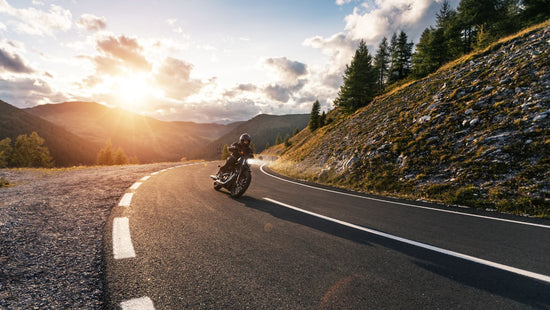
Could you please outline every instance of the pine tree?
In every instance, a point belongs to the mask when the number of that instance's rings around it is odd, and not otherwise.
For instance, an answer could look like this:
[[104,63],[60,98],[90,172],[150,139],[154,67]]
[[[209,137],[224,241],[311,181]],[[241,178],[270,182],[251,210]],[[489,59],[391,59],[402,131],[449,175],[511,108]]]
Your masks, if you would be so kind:
[[317,100],[313,103],[312,108],[310,115],[310,120],[308,125],[310,130],[313,132],[314,131],[318,128],[319,128],[319,124],[320,114],[319,116],[320,110],[320,104],[318,100]]
[[349,113],[353,112],[359,108],[368,105],[377,93],[377,83],[376,72],[373,67],[372,62],[372,57],[369,52],[365,42],[361,40],[358,48],[350,64],[346,66],[346,69],[344,75],[344,83],[341,87],[337,97],[334,102],[336,106],[341,107],[345,112]]
[[288,148],[290,145],[291,147],[290,136],[288,133],[285,137],[284,142],[284,146]]
[[128,164],[129,161],[127,156],[123,149],[120,147],[119,146],[117,150],[114,154],[113,163],[115,165],[124,165]]
[[326,124],[326,115],[325,111],[323,111],[320,117],[319,124],[319,126],[320,128],[325,126]]
[[96,164],[101,165],[113,165],[114,161],[113,157],[112,144],[111,140],[110,139],[106,141],[106,144],[104,148],[103,148],[98,152],[96,160]]
[[408,38],[405,32],[401,31],[398,37],[394,34],[392,38],[392,58],[390,70],[389,75],[389,81],[394,82],[403,79],[408,75],[411,69],[412,49],[414,44],[408,42]]
[[523,0],[524,9],[522,13],[523,18],[527,25],[538,23],[550,18],[550,2],[547,0]]
[[282,143],[283,141],[280,133],[279,132],[276,138],[275,145],[278,145]]
[[379,45],[377,53],[374,59],[374,65],[377,75],[377,79],[378,91],[381,92],[385,89],[385,84],[387,79],[388,73],[388,68],[390,61],[390,48],[388,45],[388,41],[386,37],[384,37]]

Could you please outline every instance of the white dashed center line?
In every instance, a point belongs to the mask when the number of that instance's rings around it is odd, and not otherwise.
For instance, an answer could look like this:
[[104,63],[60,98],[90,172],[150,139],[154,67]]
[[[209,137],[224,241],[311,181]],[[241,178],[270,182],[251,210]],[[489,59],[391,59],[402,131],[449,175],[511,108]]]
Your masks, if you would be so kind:
[[133,196],[133,193],[125,193],[122,198],[119,204],[119,206],[125,207],[129,207]]
[[152,301],[149,297],[142,297],[140,298],[132,299],[127,301],[121,302],[120,306],[121,306],[122,310],[155,310],[154,305]]
[[133,258],[136,256],[133,245],[131,240],[129,224],[129,217],[117,217],[113,219],[113,227],[112,238],[114,259],[118,259]]

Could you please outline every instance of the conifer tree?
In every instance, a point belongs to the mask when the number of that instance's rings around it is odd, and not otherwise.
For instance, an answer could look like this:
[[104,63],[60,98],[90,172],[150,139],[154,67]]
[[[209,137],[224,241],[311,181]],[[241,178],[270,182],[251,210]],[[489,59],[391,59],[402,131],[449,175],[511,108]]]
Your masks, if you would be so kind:
[[323,111],[320,117],[319,124],[319,128],[324,127],[326,124],[326,115],[325,111]]
[[350,64],[346,66],[346,69],[344,75],[344,83],[341,87],[337,97],[334,102],[336,106],[341,107],[345,112],[349,113],[353,112],[359,108],[368,105],[377,93],[376,72],[373,67],[372,62],[372,57],[369,53],[366,43],[362,40],[361,41]]
[[312,108],[310,115],[310,120],[308,125],[310,130],[313,131],[315,131],[318,127],[319,129],[320,109],[320,104],[318,100],[317,100],[313,103]]
[[394,82],[402,79],[406,77],[409,73],[411,68],[412,50],[414,44],[408,42],[408,38],[405,32],[401,30],[399,36],[393,35],[392,40],[392,57],[390,70],[389,75],[389,81]]
[[282,143],[283,141],[280,133],[279,132],[276,138],[275,145],[278,145]]
[[381,92],[384,90],[388,74],[388,68],[390,61],[390,48],[388,44],[388,40],[385,36],[380,43],[377,53],[374,59],[374,66],[376,71],[377,77],[377,81],[378,91]]
[[291,144],[290,140],[290,136],[288,133],[285,137],[284,141],[284,145],[285,147],[289,147]]
[[118,147],[117,151],[114,153],[113,160],[113,164],[118,165],[125,165],[129,163],[128,157],[124,151],[121,147]]
[[112,147],[112,143],[110,139],[106,141],[106,143],[105,147],[100,150],[97,155],[96,162],[96,164],[101,165],[113,165],[114,161]]

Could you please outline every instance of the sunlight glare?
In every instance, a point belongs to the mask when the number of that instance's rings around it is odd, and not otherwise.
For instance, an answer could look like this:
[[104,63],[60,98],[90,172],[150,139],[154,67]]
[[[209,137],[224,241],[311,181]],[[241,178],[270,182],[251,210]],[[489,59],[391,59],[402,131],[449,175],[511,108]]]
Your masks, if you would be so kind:
[[137,75],[133,76],[117,77],[117,82],[116,97],[120,100],[119,104],[129,108],[134,109],[144,105],[147,102],[154,98],[158,98],[164,96],[161,90],[157,88],[148,81],[148,77],[143,75]]

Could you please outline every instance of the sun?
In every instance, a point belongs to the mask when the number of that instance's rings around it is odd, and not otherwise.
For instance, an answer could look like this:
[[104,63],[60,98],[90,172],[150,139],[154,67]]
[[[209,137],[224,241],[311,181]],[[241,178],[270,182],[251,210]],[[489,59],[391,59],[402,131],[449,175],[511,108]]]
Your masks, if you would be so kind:
[[137,108],[143,107],[148,102],[162,95],[162,91],[155,87],[155,86],[146,75],[128,75],[126,76],[118,76],[115,85],[116,89],[114,90],[118,101],[117,105],[123,106],[134,110]]

